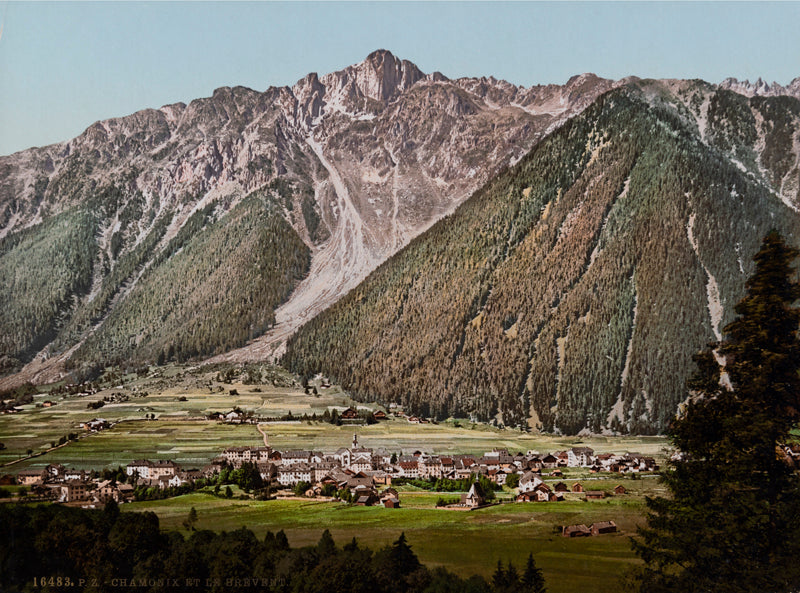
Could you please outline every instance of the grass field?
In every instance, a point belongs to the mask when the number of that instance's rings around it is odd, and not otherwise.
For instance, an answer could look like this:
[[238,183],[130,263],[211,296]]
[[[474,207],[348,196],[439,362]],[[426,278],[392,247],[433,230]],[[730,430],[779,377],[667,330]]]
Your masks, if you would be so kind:
[[[219,498],[203,492],[160,501],[125,504],[123,510],[156,511],[164,529],[178,531],[192,506],[199,512],[198,528],[226,531],[245,525],[261,537],[268,530],[285,530],[293,546],[315,543],[327,527],[341,546],[354,537],[373,549],[393,542],[403,530],[422,561],[432,566],[441,565],[461,575],[491,575],[499,559],[522,567],[531,551],[546,575],[549,592],[585,591],[620,592],[619,578],[635,561],[628,538],[643,519],[643,496],[659,492],[656,479],[605,478],[580,468],[565,468],[563,478],[548,481],[582,482],[586,489],[611,491],[617,484],[624,483],[630,494],[587,503],[574,493],[561,503],[503,504],[471,512],[434,508],[439,497],[454,498],[459,493],[431,493],[408,486],[401,487],[402,509],[352,507],[339,503],[310,500],[240,500]],[[350,406],[377,408],[373,405],[357,404],[336,386],[324,389],[317,383],[319,395],[307,395],[293,378],[284,375],[281,388],[270,384],[248,385],[217,380],[217,371],[170,366],[147,377],[129,376],[91,396],[57,398],[43,392],[19,414],[0,416],[0,440],[7,448],[0,452],[0,464],[23,458],[28,450],[47,453],[2,468],[3,473],[55,463],[86,469],[112,468],[139,459],[172,459],[184,467],[201,467],[227,447],[263,445],[263,437],[254,424],[230,425],[202,419],[205,414],[239,407],[263,417],[314,415]],[[662,459],[667,441],[661,437],[569,437],[523,433],[460,420],[431,424],[412,424],[400,417],[369,426],[337,426],[320,422],[279,422],[262,424],[272,447],[281,450],[298,448],[329,452],[349,445],[355,431],[362,446],[400,452],[460,453],[479,454],[492,449],[550,452],[579,445],[592,447],[597,452],[638,452]],[[589,538],[565,539],[553,531],[557,525],[615,520],[622,533]],[[112,429],[95,432],[50,452],[50,444],[70,432],[82,432],[78,424],[98,416],[117,423]],[[87,404],[119,393],[123,396],[97,410],[87,409]],[[36,405],[49,398],[58,404],[48,409]],[[507,490],[498,497],[508,500],[513,495]]]
[[[473,511],[436,509],[434,505],[439,496],[458,496],[454,493],[413,492],[401,487],[402,508],[392,510],[379,507],[356,507],[333,502],[293,500],[251,501],[221,499],[208,494],[197,493],[168,500],[124,505],[124,510],[153,511],[158,514],[164,529],[182,530],[181,524],[193,506],[199,513],[198,529],[231,530],[245,525],[261,538],[268,530],[285,530],[293,547],[316,543],[323,529],[329,529],[340,546],[355,537],[364,545],[375,549],[393,542],[402,531],[422,561],[431,566],[442,566],[461,575],[479,574],[490,577],[499,559],[523,567],[528,554],[532,552],[545,574],[549,591],[554,593],[578,591],[616,592],[622,590],[618,579],[636,560],[630,548],[629,537],[642,520],[642,495],[655,493],[659,485],[654,478],[638,480],[626,479],[622,481],[632,494],[587,503],[574,494],[565,502],[551,503],[504,504]],[[620,533],[589,538],[567,539],[554,532],[559,525],[610,520],[617,522]],[[621,481],[607,481],[610,488]]]
[[[173,366],[156,370],[149,377],[126,376],[91,396],[54,398],[47,393],[40,394],[18,414],[0,416],[0,440],[6,447],[0,451],[0,465],[25,457],[27,451],[42,452],[70,432],[81,433],[80,423],[99,417],[115,422],[125,421],[108,432],[101,432],[27,462],[13,465],[15,471],[30,465],[39,466],[55,461],[80,467],[107,467],[142,457],[171,458],[178,462],[202,464],[228,446],[262,444],[263,439],[254,426],[236,426],[198,420],[211,411],[228,411],[237,406],[262,417],[280,417],[290,412],[296,416],[322,416],[325,410],[342,409],[350,405],[375,409],[377,405],[355,403],[339,387],[319,388],[319,396],[307,395],[290,375],[281,378],[287,386],[277,387],[271,384],[245,385],[239,382],[224,383],[217,380],[217,371]],[[558,437],[503,430],[462,420],[433,424],[411,424],[401,419],[394,419],[371,426],[335,426],[325,423],[274,423],[266,426],[270,445],[277,449],[302,448],[320,451],[333,451],[350,443],[354,430],[365,446],[386,448],[392,451],[412,451],[418,449],[438,453],[481,453],[496,447],[517,451],[538,450],[542,452],[564,449],[577,445],[589,446],[598,451],[618,452],[633,451],[659,457],[666,443],[662,437]],[[87,409],[87,405],[113,395],[122,394],[128,401],[109,403],[97,410]],[[56,400],[55,407],[45,408],[36,406],[48,399]],[[152,413],[158,419],[154,422],[143,419]]]
[[[393,419],[370,426],[335,426],[327,423],[279,422],[260,425],[268,434],[269,445],[280,450],[299,448],[328,452],[350,445],[354,431],[363,446],[374,448],[384,447],[393,452],[421,450],[433,453],[465,453],[480,454],[498,446],[514,452],[534,449],[543,452],[561,450],[577,445],[593,447],[597,452],[622,452],[631,451],[660,456],[666,441],[661,437],[559,437],[527,434],[478,425],[474,428],[456,427],[451,423],[416,425],[400,419]],[[171,459],[188,467],[202,466],[229,446],[257,446],[263,444],[263,438],[255,425],[233,425],[210,421],[182,419],[174,416],[162,416],[157,420],[126,420],[107,430],[98,432],[43,455],[12,465],[14,471],[29,467],[42,467],[50,463],[60,463],[70,466],[99,469],[124,465],[138,458]],[[45,415],[50,409],[36,409],[26,414],[4,417],[0,429],[9,430],[10,419],[24,423],[14,437],[3,431],[0,438],[12,443],[26,435],[25,442],[42,442],[52,430]],[[22,454],[18,445],[5,451],[1,461],[8,462]]]

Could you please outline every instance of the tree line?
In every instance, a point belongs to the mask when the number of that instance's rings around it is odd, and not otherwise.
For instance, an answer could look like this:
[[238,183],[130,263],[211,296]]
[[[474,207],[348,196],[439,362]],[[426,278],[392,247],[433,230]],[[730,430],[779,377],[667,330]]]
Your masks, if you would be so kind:
[[[170,592],[177,593],[221,593],[232,590],[247,592],[360,593],[543,593],[545,589],[542,574],[531,555],[522,574],[511,564],[500,564],[490,583],[481,576],[462,577],[442,568],[431,569],[422,564],[403,533],[391,544],[374,551],[361,545],[355,538],[341,546],[336,544],[329,531],[325,529],[316,545],[293,548],[282,530],[259,539],[246,527],[218,533],[205,530],[191,530],[186,538],[178,532],[161,532],[155,513],[120,512],[115,504],[109,503],[103,511],[78,509],[54,505],[0,505],[0,589],[9,593],[28,591],[35,582],[39,591],[63,590],[66,582],[72,591],[112,592],[124,586],[128,590],[152,593]],[[196,510],[185,522],[187,529],[191,529],[198,518]]]

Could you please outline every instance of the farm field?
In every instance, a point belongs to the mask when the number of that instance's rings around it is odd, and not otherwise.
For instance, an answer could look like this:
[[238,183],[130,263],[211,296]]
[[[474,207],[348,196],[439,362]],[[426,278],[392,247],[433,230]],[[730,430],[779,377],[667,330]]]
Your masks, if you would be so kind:
[[[348,506],[342,503],[312,500],[226,500],[200,492],[167,500],[123,505],[123,510],[152,511],[158,515],[163,529],[187,532],[180,526],[193,506],[199,514],[197,529],[230,530],[245,526],[261,538],[268,531],[284,530],[293,546],[316,544],[323,529],[329,529],[339,546],[356,537],[362,545],[376,549],[391,543],[403,531],[421,560],[430,566],[442,566],[463,576],[477,573],[489,578],[499,560],[523,566],[529,553],[533,553],[547,580],[548,591],[556,593],[584,590],[610,593],[623,590],[619,578],[636,560],[630,548],[629,537],[643,518],[642,495],[655,493],[658,488],[657,479],[646,478],[639,480],[609,480],[608,487],[622,483],[629,489],[629,495],[588,502],[571,493],[564,502],[540,503],[509,503],[472,511],[435,509],[438,496],[453,497],[458,493],[415,492],[400,488],[401,509]],[[602,521],[613,519],[620,529],[620,533],[586,538],[567,539],[555,532],[559,525]]]
[[[543,452],[566,449],[575,446],[590,446],[598,452],[637,452],[662,458],[666,440],[658,437],[559,437],[521,433],[517,431],[496,429],[481,425],[475,428],[455,427],[452,423],[413,425],[404,420],[393,419],[370,426],[336,426],[322,422],[278,422],[259,425],[267,433],[270,446],[280,450],[300,448],[326,452],[331,452],[350,443],[354,433],[358,434],[360,445],[372,448],[382,447],[394,452],[421,450],[432,453],[468,453],[477,454],[496,448],[506,448],[510,451],[538,450]],[[229,446],[257,446],[263,444],[263,438],[255,424],[236,425],[204,420],[193,420],[168,417],[155,420],[126,420],[107,430],[97,432],[40,456],[25,460],[10,466],[16,471],[28,467],[43,467],[52,462],[76,467],[99,469],[124,465],[135,459],[170,459],[188,467],[203,466]],[[47,421],[38,420],[16,429],[25,431],[27,441],[49,440]],[[1,459],[6,463],[21,455],[20,449],[9,449]],[[13,443],[6,432],[0,432],[0,437]],[[25,419],[21,413],[14,420]]]
[[[318,395],[306,394],[297,379],[281,370],[269,369],[279,386],[269,382],[246,384],[238,380],[220,381],[220,370],[173,366],[161,369],[144,378],[133,375],[115,378],[114,383],[91,395],[53,397],[47,392],[34,396],[33,403],[23,406],[20,413],[0,416],[0,440],[6,447],[0,451],[0,466],[25,458],[28,451],[45,454],[20,461],[8,467],[12,471],[58,463],[73,467],[101,469],[127,463],[135,459],[170,459],[188,467],[202,466],[229,446],[255,446],[263,444],[263,437],[254,424],[237,425],[205,420],[204,416],[213,411],[227,412],[237,407],[260,417],[281,417],[289,413],[300,418],[353,407],[375,410],[379,405],[355,402],[337,386],[324,388],[318,380]],[[268,435],[270,446],[277,449],[301,448],[329,452],[349,444],[355,431],[363,446],[399,452],[462,453],[478,454],[494,448],[506,448],[510,451],[554,451],[578,445],[593,447],[597,452],[636,452],[660,458],[666,445],[664,437],[624,437],[612,436],[566,437],[528,433],[460,420],[451,420],[437,424],[413,424],[402,418],[392,418],[370,426],[334,425],[324,422],[272,422],[260,426]],[[99,417],[118,423],[112,429],[86,434],[79,424]],[[51,445],[71,432],[85,436],[50,452]],[[113,399],[98,410],[88,409],[87,405],[105,398]],[[48,399],[57,404],[47,408],[40,405]]]
[[[184,468],[201,467],[230,446],[262,446],[266,432],[270,446],[277,450],[302,449],[330,452],[349,445],[355,432],[361,446],[408,454],[418,450],[434,454],[465,453],[478,455],[493,449],[548,452],[586,445],[598,452],[637,452],[663,460],[667,443],[664,437],[582,436],[542,435],[452,419],[439,423],[416,424],[395,416],[373,425],[335,425],[310,418],[350,407],[375,410],[381,406],[355,402],[341,389],[316,380],[307,394],[296,377],[271,368],[268,381],[253,382],[222,376],[219,369],[172,367],[157,370],[146,377],[131,375],[114,378],[93,395],[71,396],[40,393],[17,414],[0,416],[0,441],[7,447],[0,454],[3,474],[57,463],[81,469],[115,468],[137,459],[172,459]],[[547,577],[548,590],[555,593],[580,590],[616,592],[622,590],[619,578],[635,560],[628,538],[643,519],[643,496],[659,493],[658,480],[591,474],[587,468],[564,468],[562,478],[544,477],[547,484],[581,482],[586,490],[610,490],[623,483],[629,494],[587,503],[579,494],[567,493],[565,502],[514,504],[509,489],[498,493],[498,499],[506,503],[474,511],[436,509],[438,498],[455,499],[460,493],[427,492],[409,485],[400,487],[401,508],[360,507],[324,500],[287,499],[264,501],[238,499],[241,493],[235,486],[233,499],[224,499],[202,491],[170,499],[121,505],[124,511],[154,511],[160,518],[162,529],[186,533],[182,524],[193,506],[199,513],[198,529],[229,530],[245,526],[261,537],[268,531],[285,530],[293,547],[315,543],[327,527],[341,546],[354,537],[373,550],[393,542],[403,530],[422,561],[431,566],[442,566],[461,575],[479,574],[490,578],[498,560],[521,567],[531,551]],[[621,533],[588,538],[566,539],[556,532],[559,525],[615,520]],[[230,424],[205,419],[211,411],[228,412],[236,407],[263,419],[291,415],[305,420],[263,422],[259,424]],[[86,433],[79,424],[100,416],[115,424],[111,429]],[[71,432],[82,436],[52,450],[51,444]],[[88,409],[88,403],[107,401],[99,410]],[[46,399],[56,403],[52,408],[40,406]]]

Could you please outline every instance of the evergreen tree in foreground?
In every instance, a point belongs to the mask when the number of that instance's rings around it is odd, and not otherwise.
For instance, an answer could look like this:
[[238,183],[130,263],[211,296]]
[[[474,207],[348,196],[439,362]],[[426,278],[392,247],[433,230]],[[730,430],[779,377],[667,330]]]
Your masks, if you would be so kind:
[[734,308],[739,317],[725,328],[726,341],[696,356],[697,371],[689,382],[690,400],[670,427],[670,437],[678,452],[661,478],[671,496],[648,498],[647,526],[640,528],[632,547],[646,563],[635,575],[638,590],[649,593],[672,591],[690,592],[773,592],[797,590],[800,580],[800,477],[780,447],[798,421],[800,406],[800,350],[797,339],[800,310],[792,306],[800,297],[800,287],[793,279],[792,263],[799,252],[787,246],[775,230],[767,236],[755,258],[756,270],[746,284],[747,296]]

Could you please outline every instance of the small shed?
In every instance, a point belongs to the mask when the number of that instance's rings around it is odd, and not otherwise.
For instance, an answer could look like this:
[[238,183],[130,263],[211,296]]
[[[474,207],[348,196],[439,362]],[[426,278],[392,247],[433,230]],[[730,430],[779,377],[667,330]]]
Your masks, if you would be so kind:
[[591,529],[584,524],[577,525],[572,525],[566,526],[562,528],[562,536],[572,538],[577,537],[588,537],[592,535]]
[[577,482],[572,485],[572,492],[575,493],[580,493],[584,492],[584,489],[582,485],[578,482]]
[[614,520],[600,522],[591,524],[590,530],[592,535],[598,535],[617,532],[617,527]]
[[626,488],[622,485],[617,485],[614,489],[614,493],[618,495],[622,495],[627,493],[627,492]]
[[606,494],[604,491],[585,491],[586,500],[597,500],[605,498]]

